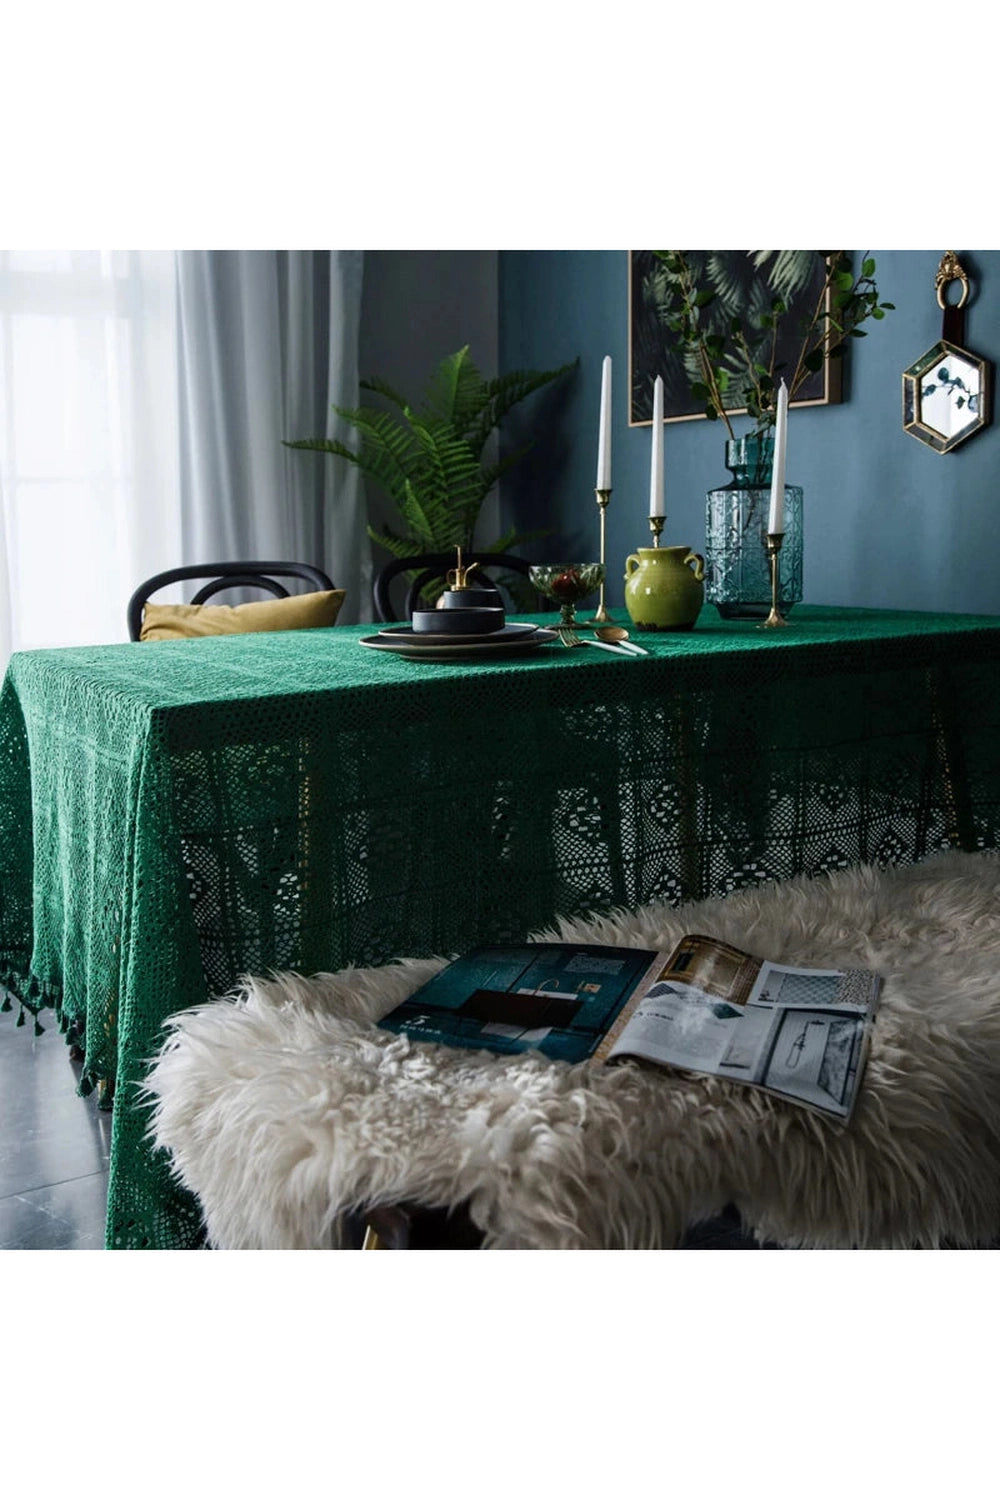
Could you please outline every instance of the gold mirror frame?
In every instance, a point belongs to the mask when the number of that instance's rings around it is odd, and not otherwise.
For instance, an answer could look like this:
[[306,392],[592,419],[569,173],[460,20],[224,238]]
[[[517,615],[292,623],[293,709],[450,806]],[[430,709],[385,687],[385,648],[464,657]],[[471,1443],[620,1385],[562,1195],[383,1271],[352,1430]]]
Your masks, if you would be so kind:
[[[936,300],[944,315],[942,337],[903,373],[903,429],[937,453],[948,453],[989,424],[991,417],[990,363],[964,346],[964,310],[969,294],[969,277],[953,251],[944,252],[935,279]],[[945,292],[950,282],[959,281],[962,290],[958,301],[949,303]]]
[[[950,452],[989,423],[989,387],[987,362],[969,351],[941,339],[903,373],[903,425],[905,430],[938,453]],[[955,431],[945,431],[941,425],[936,425],[927,408],[928,398],[939,393],[942,382],[929,383],[928,377],[939,369],[947,376],[949,362],[975,372],[973,377],[964,382],[959,376],[953,377],[956,404],[963,406],[973,415]]]

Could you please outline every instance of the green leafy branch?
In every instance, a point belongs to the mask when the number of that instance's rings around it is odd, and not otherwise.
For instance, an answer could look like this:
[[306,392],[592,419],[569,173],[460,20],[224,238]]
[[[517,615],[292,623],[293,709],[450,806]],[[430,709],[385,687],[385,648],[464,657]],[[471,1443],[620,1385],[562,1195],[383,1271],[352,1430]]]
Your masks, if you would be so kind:
[[[755,283],[748,313],[726,310],[730,291],[715,260],[710,255],[701,275],[681,250],[653,252],[663,271],[653,292],[659,319],[673,336],[684,363],[692,396],[702,404],[706,418],[723,420],[731,438],[735,435],[728,412],[742,405],[761,431],[774,424],[776,412],[776,383],[785,366],[777,362],[779,329],[789,310],[789,296],[804,285],[812,252],[778,251],[769,275],[782,289],[767,297],[761,274],[775,252],[759,251],[753,254]],[[874,277],[876,262],[867,254],[855,276],[848,251],[836,251],[825,254],[823,280],[812,313],[799,321],[800,349],[787,387],[792,400],[807,379],[821,369],[825,358],[842,356],[847,339],[866,337],[862,322],[883,319],[894,304],[880,300]],[[724,318],[708,312],[719,299]]]

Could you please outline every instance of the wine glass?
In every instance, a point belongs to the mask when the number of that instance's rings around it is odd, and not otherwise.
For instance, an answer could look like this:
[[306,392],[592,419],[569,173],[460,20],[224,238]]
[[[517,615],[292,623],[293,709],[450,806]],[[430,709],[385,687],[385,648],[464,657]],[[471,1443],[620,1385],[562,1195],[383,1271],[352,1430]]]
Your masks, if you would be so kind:
[[604,580],[605,566],[601,563],[557,563],[532,565],[530,569],[530,579],[535,588],[542,594],[560,605],[560,629],[571,629],[575,623],[575,605],[596,590]]

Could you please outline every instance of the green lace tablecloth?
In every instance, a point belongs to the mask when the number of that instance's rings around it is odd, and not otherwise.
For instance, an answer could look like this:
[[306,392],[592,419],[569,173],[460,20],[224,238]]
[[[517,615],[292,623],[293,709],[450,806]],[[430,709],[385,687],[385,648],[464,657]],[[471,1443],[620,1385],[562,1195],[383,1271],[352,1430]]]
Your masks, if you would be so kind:
[[270,969],[333,970],[516,938],[564,913],[718,895],[751,883],[864,862],[905,862],[947,845],[996,846],[1000,812],[1000,619],[986,618],[797,607],[785,632],[726,622],[707,609],[693,634],[642,636],[652,655],[638,660],[551,645],[521,659],[419,664],[359,647],[368,626],[26,653],[13,657],[0,696],[0,980],[14,1001],[13,1020],[54,1007],[60,1027],[84,1046],[83,1088],[99,1082],[114,1099],[107,1244],[111,1247],[187,1247],[200,1243],[200,1213],[144,1143],[145,1115],[135,1096],[167,1015],[227,990],[241,973]]

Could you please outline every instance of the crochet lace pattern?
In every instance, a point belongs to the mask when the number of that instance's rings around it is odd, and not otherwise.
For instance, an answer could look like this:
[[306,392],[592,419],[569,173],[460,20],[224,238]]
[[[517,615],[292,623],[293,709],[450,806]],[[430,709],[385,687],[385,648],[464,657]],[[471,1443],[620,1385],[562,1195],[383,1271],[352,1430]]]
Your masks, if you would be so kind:
[[101,1083],[104,1105],[114,1100],[107,1242],[110,1247],[192,1247],[202,1242],[200,1212],[146,1140],[148,1117],[136,1097],[169,1015],[229,990],[244,973],[333,971],[410,956],[452,955],[474,944],[519,940],[558,917],[723,895],[757,883],[853,866],[907,862],[946,846],[995,847],[1000,809],[1000,620],[799,606],[782,633],[722,621],[708,609],[692,634],[644,634],[645,659],[545,646],[518,659],[417,663],[357,645],[370,626],[21,653],[13,658],[0,696],[0,981],[20,1021],[51,1008],[66,1037],[84,1048],[83,1090]]

